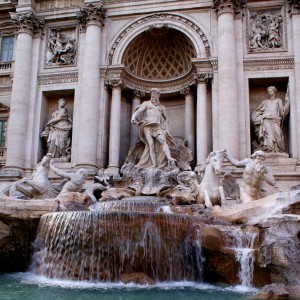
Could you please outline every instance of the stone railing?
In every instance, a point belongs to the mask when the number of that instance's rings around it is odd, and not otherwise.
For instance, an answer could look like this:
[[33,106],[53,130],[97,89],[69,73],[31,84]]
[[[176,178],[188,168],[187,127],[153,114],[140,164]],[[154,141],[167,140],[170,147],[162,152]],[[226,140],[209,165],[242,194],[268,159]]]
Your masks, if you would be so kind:
[[0,70],[8,70],[12,69],[12,64],[14,63],[10,62],[0,62]]
[[7,148],[5,147],[0,147],[0,166],[1,166],[5,165],[7,153]]

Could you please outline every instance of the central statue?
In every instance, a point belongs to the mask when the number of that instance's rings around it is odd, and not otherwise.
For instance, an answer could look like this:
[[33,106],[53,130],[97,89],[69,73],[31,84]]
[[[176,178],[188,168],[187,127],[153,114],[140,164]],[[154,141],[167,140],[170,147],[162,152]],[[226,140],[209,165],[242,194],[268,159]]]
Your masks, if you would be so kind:
[[166,168],[164,167],[175,165],[176,160],[172,158],[170,149],[176,149],[174,138],[170,134],[167,127],[167,121],[166,108],[159,102],[160,94],[160,90],[154,87],[150,92],[150,100],[144,102],[136,108],[133,114],[131,122],[135,124],[139,127],[139,137],[143,144],[145,145],[143,153],[137,166],[143,169],[150,168]]

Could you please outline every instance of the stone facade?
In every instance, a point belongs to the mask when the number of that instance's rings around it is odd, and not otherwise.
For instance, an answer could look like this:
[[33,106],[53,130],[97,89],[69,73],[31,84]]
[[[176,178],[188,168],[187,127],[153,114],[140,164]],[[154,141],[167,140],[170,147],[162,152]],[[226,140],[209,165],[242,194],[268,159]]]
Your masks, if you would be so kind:
[[[283,189],[298,184],[299,174],[297,166],[300,161],[300,110],[296,99],[300,99],[300,1],[277,0],[273,1],[211,0],[188,0],[184,1],[168,0],[127,1],[59,0],[8,1],[0,1],[0,37],[1,41],[0,84],[0,122],[5,122],[1,135],[0,163],[1,167],[0,178],[4,183],[30,174],[47,151],[47,144],[41,135],[57,106],[59,98],[66,98],[69,117],[72,122],[70,162],[61,162],[67,168],[87,168],[93,174],[102,166],[111,174],[118,174],[131,146],[138,141],[137,129],[129,123],[132,113],[143,101],[148,100],[150,89],[159,88],[161,92],[161,102],[166,108],[169,121],[168,127],[172,136],[185,138],[187,147],[193,152],[193,167],[199,170],[210,152],[226,148],[229,154],[238,159],[249,157],[254,152],[255,130],[251,115],[267,96],[267,86],[277,86],[276,98],[284,100],[287,93],[290,101],[289,113],[280,119],[280,126],[285,145],[283,153],[271,153],[270,163],[274,168],[274,175]],[[11,56],[5,57],[11,50]]]

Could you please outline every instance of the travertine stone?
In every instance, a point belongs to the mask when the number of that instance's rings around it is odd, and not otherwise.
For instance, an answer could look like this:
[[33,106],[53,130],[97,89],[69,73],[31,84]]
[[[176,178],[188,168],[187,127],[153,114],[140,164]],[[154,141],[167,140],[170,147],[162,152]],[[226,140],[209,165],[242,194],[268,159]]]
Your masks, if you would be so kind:
[[[145,95],[145,93],[141,91],[135,90],[134,92],[134,96],[132,102],[132,114],[133,114],[135,110],[141,103],[141,97],[144,97]],[[136,125],[132,124],[131,123],[130,140],[130,144],[131,148],[134,144],[136,144],[138,140],[138,129]]]
[[240,6],[244,1],[221,0],[219,1],[214,1],[214,7],[216,8],[218,15],[218,83],[219,105],[219,148],[225,148],[236,157],[239,157],[239,128],[238,115],[239,117],[237,90],[237,56],[235,42],[234,11],[235,8]]
[[81,88],[80,117],[80,124],[79,139],[77,159],[77,165],[84,166],[88,168],[92,168],[96,166],[97,150],[97,139],[99,111],[99,103],[100,67],[101,39],[101,29],[105,15],[105,11],[101,5],[96,6],[92,4],[90,4],[80,10],[82,11],[78,15],[79,20],[86,28],[86,36],[83,69]]
[[14,77],[12,90],[10,120],[7,131],[7,152],[6,169],[21,171],[24,167],[26,137],[29,99],[30,83],[32,59],[32,46],[33,32],[44,25],[43,19],[37,19],[32,12],[23,14],[11,14],[11,18],[15,24],[18,33],[17,40],[17,47],[15,53]]
[[211,74],[205,73],[200,73],[195,76],[197,87],[197,100],[196,133],[196,143],[197,154],[196,152],[197,160],[197,166],[199,166],[205,162],[207,156],[209,151],[208,146],[208,119],[207,100],[208,102],[207,95],[207,81],[211,78]]
[[120,132],[121,100],[121,94],[123,83],[120,78],[112,78],[108,80],[109,86],[110,84],[112,88],[111,111],[110,125],[109,144],[109,162],[108,171],[110,175],[114,175],[119,173],[119,165],[120,143]]
[[181,91],[181,92],[185,97],[185,137],[187,142],[187,146],[192,152],[194,156],[195,154],[195,110],[194,97],[190,89],[190,87],[188,87]]

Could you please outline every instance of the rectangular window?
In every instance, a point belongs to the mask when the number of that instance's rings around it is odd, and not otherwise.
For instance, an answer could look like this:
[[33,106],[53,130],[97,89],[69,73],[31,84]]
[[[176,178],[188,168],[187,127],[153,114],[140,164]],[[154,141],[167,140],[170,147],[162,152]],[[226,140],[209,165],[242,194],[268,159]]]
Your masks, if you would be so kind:
[[0,147],[5,147],[6,132],[7,122],[8,121],[0,120]]
[[1,40],[1,62],[8,62],[12,61],[13,56],[14,40],[14,36],[3,36]]

